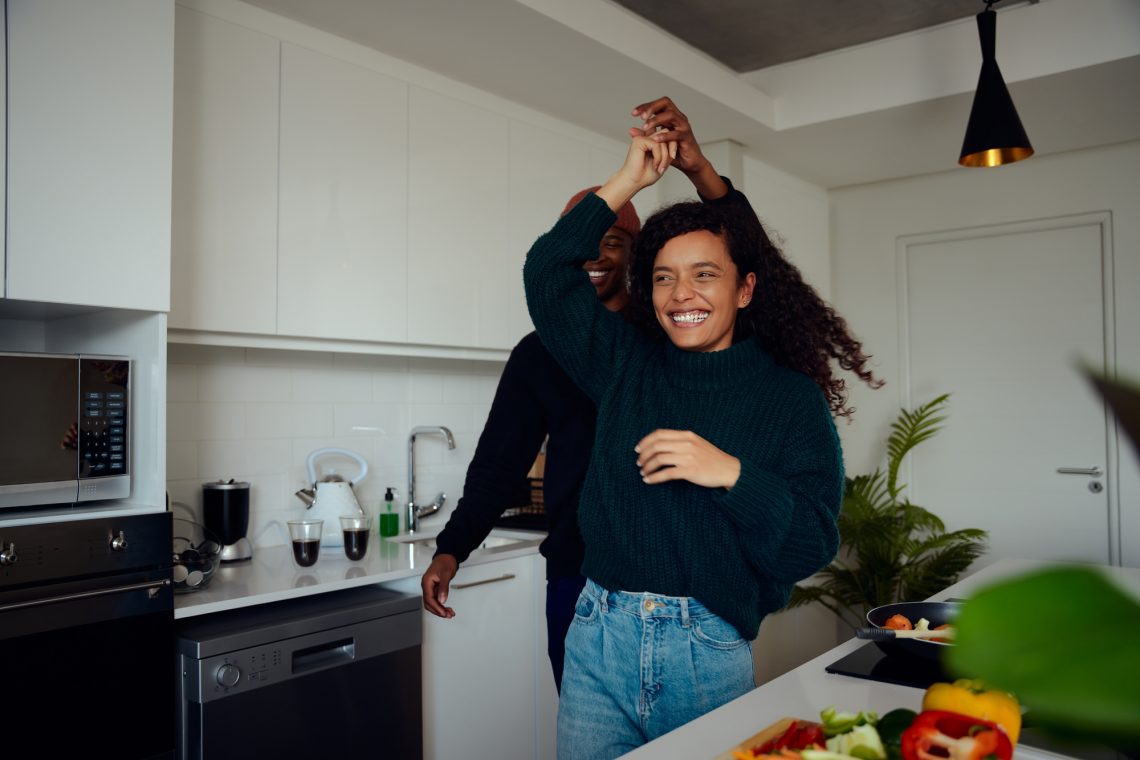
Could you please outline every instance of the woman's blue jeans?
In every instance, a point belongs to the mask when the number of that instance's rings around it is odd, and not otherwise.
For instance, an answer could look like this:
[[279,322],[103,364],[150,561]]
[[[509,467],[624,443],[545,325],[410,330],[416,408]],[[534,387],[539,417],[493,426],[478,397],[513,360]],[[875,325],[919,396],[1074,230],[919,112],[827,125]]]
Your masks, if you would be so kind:
[[566,639],[566,655],[558,717],[558,760],[609,760],[636,748],[751,690],[755,685],[750,643],[739,635],[736,629],[692,598],[609,591],[588,579],[576,605],[575,616]]

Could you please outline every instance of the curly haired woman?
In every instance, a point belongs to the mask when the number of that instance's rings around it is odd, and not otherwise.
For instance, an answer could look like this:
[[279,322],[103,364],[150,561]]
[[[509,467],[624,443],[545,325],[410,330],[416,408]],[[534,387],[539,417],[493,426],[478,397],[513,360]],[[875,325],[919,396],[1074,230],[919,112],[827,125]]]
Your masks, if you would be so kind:
[[[633,109],[645,125],[631,130],[631,145],[623,165],[595,194],[588,195],[532,246],[523,272],[529,308],[539,337],[599,409],[596,441],[578,509],[586,550],[582,570],[587,579],[568,635],[558,723],[558,753],[561,760],[615,758],[754,688],[751,646],[763,616],[784,606],[792,585],[827,564],[838,550],[837,518],[843,487],[842,458],[832,414],[848,414],[843,381],[832,374],[831,359],[874,385],[859,343],[768,239],[744,197],[718,176],[700,150],[682,113],[666,98]],[[688,175],[706,202],[679,204],[659,211],[646,222],[633,251],[632,300],[654,332],[648,334],[601,307],[580,268],[626,201],[658,180],[672,162]]]

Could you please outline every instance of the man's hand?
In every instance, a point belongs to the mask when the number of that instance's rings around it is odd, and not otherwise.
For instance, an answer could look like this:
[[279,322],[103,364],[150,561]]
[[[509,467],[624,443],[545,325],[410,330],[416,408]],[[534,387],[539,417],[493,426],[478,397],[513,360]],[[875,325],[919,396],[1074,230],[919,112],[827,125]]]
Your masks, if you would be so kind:
[[673,165],[686,174],[703,197],[712,199],[719,198],[728,192],[728,188],[703,153],[686,115],[680,111],[670,97],[663,97],[634,107],[631,113],[635,117],[643,120],[642,128],[630,127],[629,132],[630,136],[640,135],[669,146]]
[[676,480],[686,480],[700,486],[712,488],[722,487],[728,489],[735,485],[740,475],[740,461],[715,446],[692,431],[658,429],[643,438],[634,449],[638,456],[636,462],[645,483],[655,484]]
[[447,599],[450,582],[454,577],[458,568],[458,563],[455,557],[449,554],[439,554],[433,560],[421,579],[421,586],[423,597],[423,604],[425,609],[436,616],[449,619],[455,617],[455,611],[451,608],[445,606]]

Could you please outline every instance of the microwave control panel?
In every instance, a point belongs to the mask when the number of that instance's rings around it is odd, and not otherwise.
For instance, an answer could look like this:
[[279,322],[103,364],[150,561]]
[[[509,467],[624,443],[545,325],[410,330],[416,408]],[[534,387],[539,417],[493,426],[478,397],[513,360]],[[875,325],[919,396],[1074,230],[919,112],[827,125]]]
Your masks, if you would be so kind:
[[80,480],[129,474],[129,420],[130,408],[129,385],[130,361],[123,359],[85,357],[80,360],[80,404],[77,430]]

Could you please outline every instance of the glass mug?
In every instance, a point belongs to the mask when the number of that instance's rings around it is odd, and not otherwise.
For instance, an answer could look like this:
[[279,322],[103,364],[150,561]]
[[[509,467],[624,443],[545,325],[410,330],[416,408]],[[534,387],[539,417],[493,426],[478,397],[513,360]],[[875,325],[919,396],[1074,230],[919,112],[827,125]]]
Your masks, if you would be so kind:
[[366,554],[372,522],[372,518],[363,515],[340,516],[340,522],[343,533],[343,539],[345,555],[349,560],[356,561],[361,560]]
[[321,534],[323,529],[323,520],[297,520],[288,522],[294,561],[300,567],[309,567],[315,564],[319,555]]

